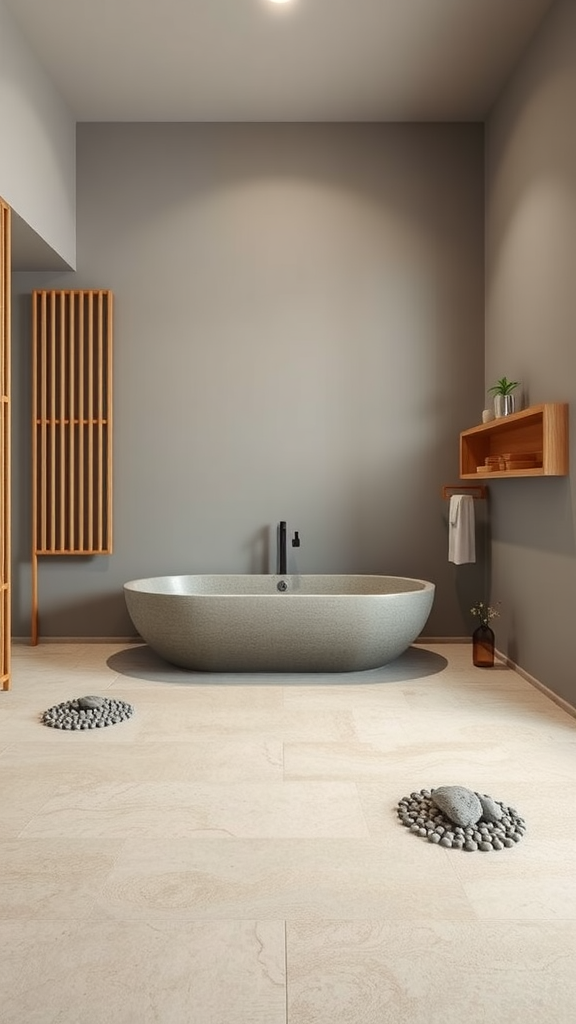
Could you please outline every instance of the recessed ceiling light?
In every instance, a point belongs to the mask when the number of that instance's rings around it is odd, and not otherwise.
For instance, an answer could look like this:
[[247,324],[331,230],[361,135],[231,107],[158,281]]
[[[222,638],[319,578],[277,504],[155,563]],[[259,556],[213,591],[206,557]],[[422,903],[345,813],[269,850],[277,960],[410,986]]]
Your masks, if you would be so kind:
[[277,3],[283,3],[290,2],[290,0],[270,0],[270,2]]

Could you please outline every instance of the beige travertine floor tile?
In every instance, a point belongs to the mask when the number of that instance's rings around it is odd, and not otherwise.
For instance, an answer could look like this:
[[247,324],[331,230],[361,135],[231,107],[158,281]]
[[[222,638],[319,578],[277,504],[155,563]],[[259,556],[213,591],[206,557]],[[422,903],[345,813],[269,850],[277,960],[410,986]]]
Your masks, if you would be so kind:
[[2,770],[4,755],[0,759],[0,775],[2,788],[0,836],[5,839],[19,836],[22,830],[33,818],[54,796],[54,785],[52,780],[41,773],[27,773],[23,778],[17,770],[11,769]]
[[44,779],[50,779],[54,791],[64,792],[105,783],[130,782],[167,782],[281,781],[283,776],[283,746],[280,741],[254,738],[237,740],[219,736],[217,741],[191,736],[187,742],[171,743],[154,742],[103,746],[91,744],[66,747],[61,744],[42,743],[13,744],[5,749],[0,760],[0,772],[14,779],[15,785],[25,780],[31,783],[41,774]]
[[224,784],[148,783],[104,784],[88,788],[68,789],[49,800],[24,828],[22,835],[30,837],[70,836],[75,837],[174,837],[222,835],[252,837],[355,837],[368,835],[355,785],[348,783],[292,783],[246,783]]
[[[404,730],[407,740],[413,743],[433,743],[453,740],[456,733],[459,742],[490,743],[497,741],[507,744],[511,742],[531,744],[535,741],[545,740],[576,742],[576,720],[560,710],[558,716],[550,716],[538,710],[527,714],[523,711],[518,711],[500,720],[493,710],[487,715],[485,707],[479,714],[477,707],[470,703],[466,706],[442,711],[414,709],[408,716],[398,716],[397,721]],[[390,729],[390,715],[385,711],[372,711],[354,710],[353,717],[358,738],[363,742],[378,744]]]
[[[509,754],[504,745],[498,742],[475,744],[460,742],[455,738],[451,741],[423,743],[408,743],[399,739],[382,745],[354,743],[287,743],[285,747],[285,778],[298,779],[352,779],[362,782],[397,779],[397,785],[402,787],[397,799],[416,789],[449,784],[451,780],[475,777],[477,781],[475,788],[504,771],[509,776]],[[458,784],[469,785],[463,781]]]
[[2,1024],[209,1024],[285,1024],[285,963],[283,922],[226,921],[170,924],[137,922],[87,922],[80,923],[16,922],[0,925],[0,940],[6,951],[0,962],[0,989],[2,993]]
[[[77,664],[85,654],[87,645],[78,643],[44,643],[34,646],[29,642],[13,643],[11,651],[12,668],[21,663],[33,666],[44,663],[50,660]],[[98,645],[101,655],[104,648]]]
[[288,1021],[292,1024],[356,1024],[391,1022],[398,1024],[506,1024],[572,1024],[576,1005],[576,975],[573,969],[576,927],[569,924],[420,922],[388,922],[378,920],[359,922],[287,922]]
[[109,690],[116,677],[112,672],[91,670],[85,673],[75,667],[66,669],[59,666],[53,670],[46,670],[14,675],[12,688],[6,696],[6,706],[16,706],[22,704],[35,709],[40,714],[49,707],[57,703],[91,693],[102,693],[108,695]]
[[[557,875],[550,873],[550,867],[543,866],[532,876],[525,874],[525,862],[517,861],[518,872],[516,876],[476,878],[472,881],[463,883],[464,890],[477,916],[484,921],[571,921],[576,923],[576,888],[574,881],[565,868]],[[568,856],[568,848],[564,849],[564,856]],[[572,852],[575,845],[571,842]],[[576,944],[572,953],[576,953]]]
[[376,683],[371,685],[343,682],[339,685],[324,685],[319,687],[307,680],[298,687],[284,689],[284,705],[287,710],[303,715],[321,711],[328,712],[341,711],[354,712],[360,709],[366,713],[381,713],[385,711],[399,717],[408,714],[409,706],[402,690],[398,686]]
[[572,863],[576,830],[576,795],[567,801],[557,794],[551,794],[547,800],[526,797],[518,807],[527,822],[527,832],[521,841],[512,848],[481,856],[454,857],[450,859],[452,869],[463,885],[471,905],[481,920],[576,920],[576,888]]
[[215,741],[227,738],[269,737],[281,740],[318,739],[352,739],[356,737],[353,719],[350,713],[338,710],[327,712],[320,709],[304,715],[300,712],[279,707],[252,707],[249,694],[241,706],[235,697],[229,710],[224,706],[214,707],[212,699],[204,704],[202,697],[196,702],[192,696],[189,703],[182,707],[182,700],[175,705],[168,701],[167,705],[139,703],[137,698],[133,701],[141,725],[140,736],[143,742],[187,742],[192,738],[211,738]]
[[388,841],[347,839],[223,840],[127,840],[108,879],[96,913],[127,919],[245,918],[332,919],[361,919],[377,913],[386,919],[421,920],[424,915],[435,915],[454,920],[472,920],[475,915],[447,860],[448,851],[416,842],[413,836],[389,834]]
[[92,911],[121,846],[122,840],[72,840],[68,839],[28,840],[0,840],[0,858],[2,881],[0,887],[0,920],[23,919],[82,919]]
[[281,711],[283,704],[281,686],[253,686],[242,683],[225,684],[221,679],[212,683],[198,683],[176,686],[172,684],[160,683],[148,684],[144,686],[130,686],[134,681],[120,675],[116,678],[112,691],[115,696],[123,697],[136,706],[140,702],[144,704],[153,694],[152,703],[158,708],[162,707],[165,694],[179,698],[182,713],[193,717],[196,711],[224,711],[229,714],[235,710],[249,709],[253,711]]

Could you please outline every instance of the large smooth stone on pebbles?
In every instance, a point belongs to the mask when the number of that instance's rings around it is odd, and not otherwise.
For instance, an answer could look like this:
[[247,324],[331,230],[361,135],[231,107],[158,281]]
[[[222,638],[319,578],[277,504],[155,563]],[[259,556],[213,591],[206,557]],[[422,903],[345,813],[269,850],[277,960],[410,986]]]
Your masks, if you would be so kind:
[[104,705],[106,699],[102,697],[93,695],[88,695],[83,697],[77,698],[77,703],[80,708],[85,709],[93,709],[98,708]]
[[456,825],[467,827],[474,825],[481,818],[483,810],[482,805],[478,797],[473,791],[461,786],[443,786],[432,790],[431,797],[433,802],[445,816]]

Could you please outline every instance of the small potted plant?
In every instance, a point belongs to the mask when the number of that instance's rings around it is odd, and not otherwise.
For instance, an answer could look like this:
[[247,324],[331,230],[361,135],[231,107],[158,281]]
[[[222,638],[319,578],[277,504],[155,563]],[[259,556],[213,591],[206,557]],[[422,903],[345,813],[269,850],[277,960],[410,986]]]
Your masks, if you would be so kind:
[[470,608],[471,613],[481,621],[472,634],[473,650],[473,664],[477,667],[492,667],[494,663],[494,650],[495,636],[490,624],[491,620],[499,615],[497,608],[480,601]]
[[516,381],[510,381],[504,376],[488,389],[488,392],[494,396],[494,406],[495,416],[498,418],[509,415],[515,411],[515,398],[514,391],[518,387],[520,382]]

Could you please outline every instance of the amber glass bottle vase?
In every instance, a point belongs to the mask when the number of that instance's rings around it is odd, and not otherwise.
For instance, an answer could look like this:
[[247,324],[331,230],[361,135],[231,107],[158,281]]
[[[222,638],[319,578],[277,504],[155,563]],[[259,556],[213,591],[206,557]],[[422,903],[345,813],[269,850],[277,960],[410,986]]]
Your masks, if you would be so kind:
[[479,667],[493,667],[494,663],[494,648],[495,636],[491,627],[486,624],[480,624],[474,631],[472,636],[473,650],[473,665]]

